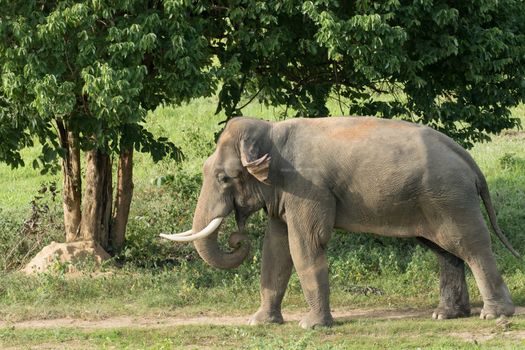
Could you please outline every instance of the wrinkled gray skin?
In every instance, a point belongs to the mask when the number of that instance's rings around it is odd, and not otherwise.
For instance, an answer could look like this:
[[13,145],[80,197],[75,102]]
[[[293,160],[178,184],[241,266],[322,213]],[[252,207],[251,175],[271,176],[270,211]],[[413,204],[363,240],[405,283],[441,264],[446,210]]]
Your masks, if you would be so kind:
[[329,301],[328,268],[325,250],[334,227],[351,232],[368,232],[386,236],[415,237],[436,252],[441,268],[440,303],[433,315],[436,320],[470,315],[469,297],[464,272],[464,261],[470,266],[484,301],[481,318],[489,319],[504,315],[512,315],[514,310],[509,291],[497,269],[491,249],[490,235],[480,210],[480,196],[484,203],[496,233],[508,248],[512,249],[497,226],[485,179],[470,155],[448,137],[430,128],[405,122],[363,117],[342,117],[315,119],[296,119],[273,123],[247,118],[235,118],[228,123],[218,142],[217,148],[204,164],[204,179],[193,223],[193,233],[201,230],[214,218],[225,217],[234,211],[240,232],[230,237],[230,245],[235,248],[231,253],[222,252],[217,246],[217,232],[194,243],[200,255],[207,263],[218,268],[232,268],[238,266],[249,254],[249,245],[243,232],[246,217],[264,207],[269,217],[263,244],[261,281],[261,306],[248,323],[282,322],[281,303],[293,266],[297,271],[310,311],[299,323],[303,328],[332,325]]

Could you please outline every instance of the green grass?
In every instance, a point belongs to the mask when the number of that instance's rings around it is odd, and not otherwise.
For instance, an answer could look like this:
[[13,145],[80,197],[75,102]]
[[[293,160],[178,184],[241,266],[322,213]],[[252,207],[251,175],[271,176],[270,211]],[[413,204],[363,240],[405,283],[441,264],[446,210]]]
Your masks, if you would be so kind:
[[[132,269],[114,270],[100,275],[93,275],[87,272],[79,276],[69,277],[61,273],[51,273],[30,277],[17,273],[2,274],[0,281],[0,320],[15,322],[33,319],[76,318],[95,320],[118,316],[173,317],[207,315],[247,316],[256,311],[259,304],[258,272],[244,276],[235,271],[221,272],[209,269],[200,261],[194,264],[157,271]],[[342,285],[334,275],[339,271],[331,267],[331,304],[334,309],[377,308],[401,309],[414,308],[428,310],[429,317],[439,298],[437,274],[424,271],[422,278],[411,278],[410,273],[401,273],[397,276],[391,274],[368,278],[357,284],[349,281]],[[293,275],[283,303],[284,312],[305,312],[307,308],[296,275]],[[525,276],[519,272],[506,275],[506,281],[517,305],[525,305]],[[473,279],[470,275],[468,281],[472,305],[480,307],[481,300]]]
[[[47,319],[69,317],[95,320],[115,316],[195,316],[203,313],[213,315],[248,315],[256,311],[259,303],[259,290],[257,272],[242,277],[235,271],[220,272],[211,270],[199,261],[194,264],[160,271],[142,270],[119,270],[96,276],[87,273],[74,277],[68,277],[61,273],[51,273],[30,277],[15,273],[4,274],[0,280],[0,320],[13,322],[42,318]],[[419,307],[430,310],[436,303],[438,295],[436,276],[430,277],[433,282],[430,286],[423,288],[415,281],[407,281],[405,275],[398,278],[392,276],[385,278],[372,278],[353,288],[339,284],[332,276],[332,307],[337,308],[390,307],[401,308]],[[290,283],[283,305],[286,311],[303,311],[307,309],[296,275],[294,275]],[[381,292],[373,292],[373,286],[381,288]],[[472,279],[470,287],[474,288]]]
[[0,181],[2,188],[0,192],[0,210],[4,210],[15,215],[20,217],[27,214],[30,210],[30,202],[42,183],[52,181],[56,181],[59,185],[61,182],[60,174],[56,175],[47,174],[42,176],[39,170],[32,168],[31,163],[38,156],[40,149],[36,148],[26,149],[22,151],[23,156],[27,163],[25,167],[14,169],[0,162]]
[[357,320],[338,323],[331,329],[322,329],[306,332],[290,323],[280,326],[272,325],[256,327],[232,326],[181,326],[151,329],[125,328],[94,330],[84,330],[76,328],[44,329],[14,329],[6,328],[0,331],[0,345],[4,348],[21,346],[28,347],[37,345],[49,348],[62,348],[139,349],[205,348],[210,349],[515,349],[524,347],[525,318],[514,318],[506,328],[497,325],[493,322],[484,322],[473,318],[440,322],[419,319],[397,320]]

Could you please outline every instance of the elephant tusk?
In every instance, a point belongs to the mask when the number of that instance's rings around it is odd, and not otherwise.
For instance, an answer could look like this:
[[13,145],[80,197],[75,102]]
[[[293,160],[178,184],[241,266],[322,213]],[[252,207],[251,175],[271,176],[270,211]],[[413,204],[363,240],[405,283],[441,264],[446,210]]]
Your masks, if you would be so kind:
[[181,232],[182,233],[168,234],[162,233],[159,235],[165,238],[174,237],[180,237],[189,236],[193,234],[193,231],[191,230],[187,230],[189,231]]
[[223,218],[219,217],[212,220],[204,229],[199,232],[192,234],[187,231],[180,234],[160,234],[161,237],[174,241],[181,242],[187,242],[192,241],[203,238],[216,231],[215,230],[219,227],[222,222]]

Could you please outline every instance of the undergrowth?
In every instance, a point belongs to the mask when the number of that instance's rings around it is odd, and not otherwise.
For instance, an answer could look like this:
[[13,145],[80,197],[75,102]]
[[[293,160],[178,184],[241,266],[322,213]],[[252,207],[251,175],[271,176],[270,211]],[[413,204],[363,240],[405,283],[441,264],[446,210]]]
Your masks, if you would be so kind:
[[60,216],[61,206],[61,201],[57,191],[57,187],[55,182],[41,183],[37,193],[33,197],[29,204],[29,208],[25,211],[26,217],[21,220],[17,220],[16,216],[9,211],[0,207],[0,270],[7,271],[18,269],[22,267],[44,246],[55,240],[59,241],[63,240],[63,223]]

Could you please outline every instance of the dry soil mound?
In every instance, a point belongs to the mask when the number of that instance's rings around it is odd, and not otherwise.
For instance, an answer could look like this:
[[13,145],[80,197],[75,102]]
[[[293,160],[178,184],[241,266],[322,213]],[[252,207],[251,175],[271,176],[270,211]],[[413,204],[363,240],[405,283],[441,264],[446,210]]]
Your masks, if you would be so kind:
[[100,265],[101,262],[110,258],[109,254],[97,243],[93,241],[77,241],[79,242],[61,243],[53,242],[41,250],[26,266],[23,270],[26,274],[44,272],[58,263],[69,263],[68,268],[69,272],[74,272],[75,264],[88,262]]

